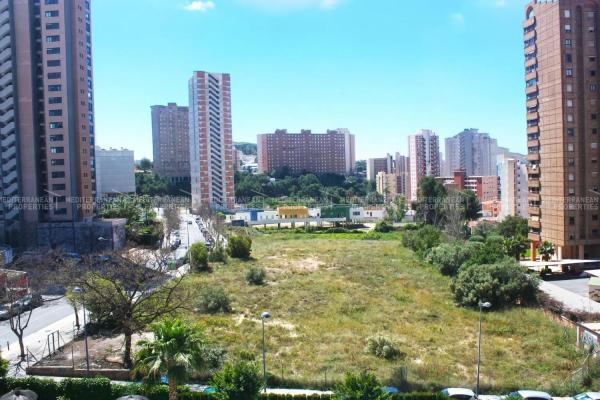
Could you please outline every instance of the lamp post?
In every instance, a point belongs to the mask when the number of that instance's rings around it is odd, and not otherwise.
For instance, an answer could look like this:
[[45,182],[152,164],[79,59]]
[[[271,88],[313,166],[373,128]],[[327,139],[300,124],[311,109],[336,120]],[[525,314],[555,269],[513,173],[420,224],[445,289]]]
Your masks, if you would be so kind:
[[263,366],[263,370],[264,390],[266,394],[267,386],[267,380],[266,361],[266,357],[265,334],[265,320],[271,317],[270,313],[266,312],[261,313],[262,333],[262,348]]
[[[90,369],[89,355],[88,340],[87,329],[86,314],[85,305],[82,297],[81,301],[83,310],[84,335],[85,346],[86,360],[86,368],[87,374],[89,377]],[[74,288],[73,289],[73,293],[80,295],[82,293],[82,289],[80,287],[76,287]]]
[[189,226],[192,225],[192,221],[187,221],[186,228],[187,226],[187,248],[189,249],[190,244],[189,235]]
[[480,375],[481,353],[481,349],[482,327],[482,312],[484,308],[488,309],[492,306],[490,302],[485,302],[479,301],[478,305],[479,307],[479,326],[478,343],[477,366],[476,389],[475,398],[478,399],[480,390]]

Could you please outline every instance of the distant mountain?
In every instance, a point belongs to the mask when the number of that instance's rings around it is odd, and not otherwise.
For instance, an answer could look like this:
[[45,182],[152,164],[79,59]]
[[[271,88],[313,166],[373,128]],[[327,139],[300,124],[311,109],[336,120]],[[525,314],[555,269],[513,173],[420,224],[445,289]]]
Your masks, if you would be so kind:
[[243,151],[241,152],[245,155],[257,155],[257,144],[253,143],[243,142],[234,142],[234,147],[238,150]]

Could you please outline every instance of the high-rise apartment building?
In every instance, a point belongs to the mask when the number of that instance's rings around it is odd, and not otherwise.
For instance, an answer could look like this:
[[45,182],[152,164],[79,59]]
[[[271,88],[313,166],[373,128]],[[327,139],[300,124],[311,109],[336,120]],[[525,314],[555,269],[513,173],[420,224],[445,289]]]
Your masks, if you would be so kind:
[[[5,199],[27,199],[29,204],[17,205],[12,201],[3,201],[0,207],[0,241],[16,241],[20,235],[35,234],[37,224],[47,222],[78,221],[92,217],[95,188],[94,144],[95,140],[90,0],[0,0],[0,196]],[[30,244],[33,236],[28,236]]]
[[415,134],[409,137],[409,156],[410,168],[409,166],[410,179],[409,183],[410,187],[410,200],[417,200],[418,187],[423,177],[428,176],[438,177],[440,173],[439,146],[439,139],[437,135],[430,130],[421,130]]
[[445,177],[437,177],[436,179],[446,187],[460,191],[469,190],[473,192],[481,202],[493,201],[498,200],[499,194],[498,178],[496,175],[490,176],[468,176],[464,170],[455,170],[451,176]]
[[600,101],[599,39],[600,3],[596,0],[561,0],[557,1],[534,1],[525,6],[526,18],[524,22],[525,86],[527,116],[528,174],[529,228],[533,251],[540,241],[548,240],[557,246],[557,256],[565,258],[600,258],[600,213],[598,206],[600,183],[599,143]]
[[231,111],[230,74],[203,72],[196,71],[189,82],[189,145],[191,174],[192,208],[197,209],[208,207],[215,209],[233,209],[235,202],[232,129]]
[[151,107],[153,147],[153,156],[154,172],[161,177],[169,179],[172,183],[186,182],[190,182],[189,119],[189,114],[188,107],[178,105],[174,103],[168,103],[168,106],[156,105]]
[[450,175],[457,170],[465,170],[469,176],[488,176],[496,174],[497,140],[490,137],[489,134],[480,132],[476,129],[466,129],[453,137],[445,139],[445,173]]
[[408,193],[408,176],[404,174],[386,173],[382,171],[377,174],[375,181],[376,181],[376,191],[383,196],[386,202],[393,201],[398,196],[406,196]]
[[98,197],[107,196],[107,197],[116,196],[123,194],[132,194],[136,193],[134,151],[125,149],[104,149],[96,146],[96,150],[97,194]]
[[528,191],[527,168],[527,162],[524,157],[513,157],[505,155],[499,155],[497,159],[497,166],[500,188],[501,211],[499,217],[501,219],[510,216],[520,216],[524,218],[528,218]]
[[379,172],[389,173],[393,173],[395,170],[395,165],[394,160],[392,155],[388,154],[387,153],[386,157],[378,158],[369,158],[367,161],[367,180],[374,181],[376,177]]
[[262,173],[272,172],[287,167],[291,173],[297,174],[306,171],[316,173],[332,173],[346,175],[352,172],[355,162],[355,137],[346,129],[329,130],[323,134],[316,134],[309,130],[303,130],[299,133],[289,133],[285,130],[276,130],[275,133],[259,134],[257,138],[258,164],[258,170]]

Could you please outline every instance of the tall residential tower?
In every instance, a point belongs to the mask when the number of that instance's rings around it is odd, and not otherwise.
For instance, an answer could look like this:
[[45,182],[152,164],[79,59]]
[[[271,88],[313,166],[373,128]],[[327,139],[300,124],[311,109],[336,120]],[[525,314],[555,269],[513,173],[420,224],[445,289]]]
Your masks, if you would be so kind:
[[153,153],[154,171],[161,177],[169,179],[173,183],[190,182],[189,121],[188,107],[178,105],[174,103],[170,103],[167,106],[159,105],[151,106],[153,147]]
[[[25,234],[30,242],[39,223],[50,222],[80,221],[92,217],[95,193],[94,144],[95,139],[90,0],[0,0],[0,197],[13,200],[0,203],[0,240],[13,242]],[[16,205],[25,199],[28,204]]]
[[189,82],[189,143],[191,174],[192,202],[192,208],[197,209],[208,207],[215,209],[232,209],[235,203],[231,109],[230,82],[230,74],[195,72]]
[[439,139],[437,135],[430,130],[423,129],[413,135],[409,136],[409,168],[410,180],[409,184],[410,196],[410,200],[416,200],[418,191],[419,184],[423,177],[427,176],[438,177],[440,173],[439,144]]

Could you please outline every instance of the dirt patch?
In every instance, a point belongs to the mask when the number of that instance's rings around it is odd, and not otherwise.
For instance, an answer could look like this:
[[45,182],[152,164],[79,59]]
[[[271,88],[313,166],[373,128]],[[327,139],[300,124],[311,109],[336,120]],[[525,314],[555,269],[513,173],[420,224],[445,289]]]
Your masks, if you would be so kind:
[[325,263],[315,256],[309,256],[302,259],[287,259],[283,257],[271,257],[270,260],[275,261],[275,265],[266,268],[267,272],[277,274],[308,274],[313,273],[324,267]]
[[[283,320],[273,319],[268,319],[266,322],[267,325],[276,327],[281,328],[289,332],[291,338],[296,338],[300,335],[296,331],[296,326],[289,322]],[[240,325],[246,320],[247,320],[256,324],[261,324],[262,321],[260,319],[252,318],[247,318],[247,314],[243,313],[236,317],[235,316],[236,326]]]

